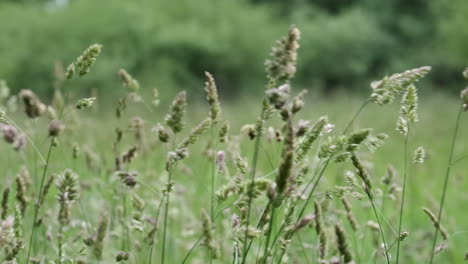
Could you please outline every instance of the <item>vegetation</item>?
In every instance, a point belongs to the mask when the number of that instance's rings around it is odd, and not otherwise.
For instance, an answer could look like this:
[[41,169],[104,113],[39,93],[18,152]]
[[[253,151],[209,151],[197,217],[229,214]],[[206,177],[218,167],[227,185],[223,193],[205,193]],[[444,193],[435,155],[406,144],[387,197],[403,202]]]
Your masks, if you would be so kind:
[[[462,91],[459,100],[445,97],[422,97],[430,103],[419,107],[418,81],[430,74],[431,67],[425,66],[390,75],[371,83],[371,94],[361,102],[341,98],[338,104],[320,100],[308,107],[306,91],[294,92],[291,80],[296,74],[301,32],[293,25],[287,35],[276,42],[266,63],[267,80],[262,100],[253,96],[243,106],[221,105],[215,75],[205,72],[207,107],[188,105],[185,90],[177,94],[166,115],[162,115],[157,90],[149,97],[140,95],[140,82],[123,69],[118,71],[125,93],[118,101],[114,117],[96,113],[98,98],[73,98],[72,87],[99,69],[105,48],[97,44],[91,45],[64,70],[56,73],[56,89],[50,104],[45,104],[32,90],[22,90],[18,96],[11,94],[5,82],[1,82],[2,109],[0,117],[3,139],[1,160],[3,176],[0,235],[0,262],[11,263],[285,263],[459,263],[466,257],[467,229],[464,212],[458,208],[466,202],[465,191],[466,181],[460,173],[466,173],[466,138],[461,137],[468,127],[463,123],[464,113],[468,108],[468,88]],[[250,115],[250,108],[260,111],[257,117]],[[468,80],[468,67],[462,75]]]
[[117,97],[114,92],[119,80],[111,77],[122,67],[148,86],[142,87],[147,95],[155,87],[160,89],[162,98],[168,101],[181,86],[191,94],[203,85],[203,71],[211,72],[223,88],[224,97],[254,92],[257,96],[262,93],[263,79],[263,59],[271,43],[294,22],[303,32],[301,58],[294,82],[295,86],[330,92],[343,89],[363,94],[367,94],[364,84],[380,76],[423,65],[432,65],[435,70],[427,79],[425,87],[438,89],[456,94],[462,84],[458,77],[459,70],[465,66],[468,53],[465,47],[468,40],[466,13],[468,6],[465,0],[443,1],[415,1],[393,0],[382,3],[370,0],[329,1],[319,0],[262,1],[201,0],[197,1],[181,0],[176,3],[171,1],[77,0],[52,0],[16,1],[0,1],[1,32],[0,47],[0,78],[7,79],[14,90],[33,88],[39,95],[49,98],[53,92],[54,68],[52,62],[57,61],[56,67],[64,66],[90,42],[100,43],[107,48],[100,60],[100,66],[79,83],[67,84],[80,91],[82,96],[90,96],[93,89],[111,101]]

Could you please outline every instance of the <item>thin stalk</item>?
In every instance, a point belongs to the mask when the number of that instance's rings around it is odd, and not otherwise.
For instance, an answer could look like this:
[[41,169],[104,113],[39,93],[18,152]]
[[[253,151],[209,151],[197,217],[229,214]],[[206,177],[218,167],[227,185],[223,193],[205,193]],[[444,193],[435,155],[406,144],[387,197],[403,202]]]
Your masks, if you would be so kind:
[[[152,262],[152,258],[154,245],[154,241],[156,232],[156,230],[155,230],[152,235],[151,240],[151,244],[148,263],[149,264],[153,263]],[[156,216],[153,228],[156,229],[157,227],[159,217],[162,205],[164,201],[164,197],[160,202],[158,206],[157,213],[156,211]]]
[[[167,231],[167,227],[168,213],[170,201],[170,191],[167,192],[167,193],[165,205],[164,220],[163,233],[162,250],[161,259],[161,263],[164,264],[165,262],[165,253],[166,245]],[[172,180],[172,169],[170,169],[168,173],[168,185],[171,184]]]
[[[170,194],[171,190],[168,190],[167,192],[165,206],[164,218],[163,233],[162,250],[161,259],[161,263],[164,264],[165,262],[165,255],[167,232],[167,227],[168,213],[170,201]],[[171,184],[172,180],[173,172],[173,168],[170,168],[168,172],[168,179],[167,183],[168,187]],[[172,140],[172,149],[175,149],[175,143],[176,141],[175,134]]]
[[[368,194],[367,194],[372,206],[377,222],[379,226],[380,233],[381,235],[384,248],[384,253],[386,258],[387,264],[390,264],[390,258],[388,254],[388,251],[385,237],[382,225],[381,224],[380,219],[378,215],[377,210],[374,203],[373,198]],[[398,238],[397,238],[398,240],[400,239]]]
[[[262,135],[261,133],[257,133],[255,140],[254,150],[252,160],[252,168],[250,174],[250,183],[248,193],[247,217],[246,226],[244,237],[243,247],[244,251],[242,260],[242,264],[246,263],[247,252],[248,234],[248,229],[250,221],[251,210],[253,197],[252,196],[253,187],[255,179],[256,170],[259,151],[260,145],[260,140]],[[260,122],[264,122],[265,109],[262,109],[261,113]],[[261,132],[262,129],[258,129],[260,130],[256,132]]]
[[196,247],[201,241],[203,238],[203,236],[200,236],[197,240],[192,246],[184,258],[182,262],[182,264],[185,264],[188,259]]
[[211,200],[210,217],[212,222],[214,219],[214,213],[215,195],[215,186],[216,166],[216,146],[214,143],[215,139],[214,138],[214,126],[215,125],[211,124],[211,144],[213,148],[212,153],[211,173]]
[[62,262],[62,247],[63,247],[62,243],[63,231],[63,226],[61,222],[59,225],[59,231],[58,238],[59,236],[58,243],[58,264],[61,264]]
[[[211,173],[211,202],[210,215],[210,219],[213,225],[216,225],[214,221],[214,216],[215,196],[215,188],[216,168],[216,157],[217,155],[216,150],[217,144],[215,144],[214,129],[214,125],[212,120],[211,125],[211,144],[213,148],[212,152]],[[213,263],[213,255],[211,251],[210,251],[209,255],[210,261],[210,263]]]
[[[25,263],[29,263],[29,258],[31,254],[32,245],[34,241],[34,235],[36,231],[36,225],[37,217],[39,213],[40,206],[39,205],[39,200],[42,194],[42,191],[44,187],[44,183],[45,177],[47,173],[47,169],[49,168],[50,159],[54,145],[54,138],[56,137],[52,137],[50,141],[49,149],[47,152],[47,157],[45,161],[44,169],[42,172],[41,183],[39,186],[39,192],[37,193],[36,202],[34,206],[34,215],[32,225],[31,234],[29,238],[28,254]],[[62,118],[63,113],[63,109],[64,110],[68,100],[69,94],[65,95],[65,99],[59,114],[58,119]],[[40,154],[38,151],[36,152]],[[42,157],[42,155],[39,156]]]
[[127,201],[126,203],[127,198],[127,194],[124,189],[124,193],[122,195],[123,216],[123,220],[121,222],[123,228],[122,247],[123,251],[125,251],[127,250],[127,246],[129,242],[129,232],[128,228],[126,224],[127,218],[127,205],[126,207]]
[[270,217],[267,234],[264,251],[262,261],[263,259],[262,263],[266,264],[267,263],[269,248],[269,244],[272,232],[274,221],[276,206],[273,204],[275,203],[270,203],[271,211]]
[[[440,203],[437,221],[440,225],[441,221],[442,213],[445,200],[446,192],[450,175],[454,153],[455,145],[457,136],[459,129],[459,125],[461,117],[461,113],[463,112],[463,105],[461,105],[457,115],[455,127],[454,132],[452,137],[452,141],[450,151],[448,163],[445,177],[443,190],[442,195],[440,202]],[[430,260],[430,264],[432,264],[435,253],[434,253],[437,242],[438,235],[439,231],[438,228],[435,228],[432,248]]]
[[36,229],[36,223],[39,211],[40,206],[39,205],[39,199],[42,193],[44,185],[45,178],[47,171],[52,151],[53,145],[51,141],[47,154],[45,166],[42,175],[40,186],[35,205],[34,215],[32,224],[32,228],[30,237],[29,242],[27,257],[25,263],[27,264],[29,261],[30,256],[33,242],[34,242],[34,237]]
[[367,101],[364,101],[358,110],[354,115],[343,132],[343,134],[346,134],[349,130],[353,124],[354,122],[358,117],[367,105],[372,101],[369,100],[365,100]]
[[[398,235],[400,235],[401,234],[404,205],[405,197],[406,185],[407,173],[408,153],[407,149],[408,147],[408,142],[410,130],[410,126],[408,124],[408,130],[405,137],[404,144],[404,156],[403,181],[403,185],[401,202],[400,207],[399,222]],[[397,243],[397,247],[396,264],[400,263],[399,262],[400,244],[400,239],[398,239]]]

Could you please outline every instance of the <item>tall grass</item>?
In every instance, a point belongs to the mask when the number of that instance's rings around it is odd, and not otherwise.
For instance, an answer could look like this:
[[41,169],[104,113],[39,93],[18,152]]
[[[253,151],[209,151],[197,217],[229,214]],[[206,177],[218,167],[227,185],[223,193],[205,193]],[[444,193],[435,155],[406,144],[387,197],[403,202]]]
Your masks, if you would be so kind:
[[[157,90],[150,99],[141,93],[140,83],[124,70],[118,72],[126,91],[117,104],[114,121],[107,117],[94,120],[77,113],[94,108],[96,97],[84,98],[72,104],[72,93],[67,91],[64,101],[48,107],[31,91],[25,90],[20,93],[27,119],[2,99],[1,104],[8,108],[0,113],[0,128],[4,141],[12,147],[3,151],[31,169],[40,168],[33,157],[44,149],[47,153],[40,177],[31,179],[25,167],[15,178],[16,189],[10,183],[9,176],[16,168],[5,167],[5,186],[3,190],[0,229],[0,259],[25,263],[92,263],[130,262],[135,263],[282,263],[286,262],[349,263],[356,261],[392,262],[391,253],[396,250],[395,262],[416,263],[422,259],[435,259],[435,253],[445,250],[451,254],[438,253],[444,261],[458,259],[462,249],[445,247],[450,239],[465,240],[442,227],[442,214],[446,201],[455,197],[447,191],[449,179],[454,165],[464,157],[456,159],[455,148],[462,125],[462,113],[468,103],[468,92],[462,92],[462,101],[449,147],[449,157],[438,213],[434,214],[429,208],[423,209],[435,228],[431,249],[424,236],[420,237],[422,219],[410,220],[405,217],[417,205],[426,203],[410,185],[420,188],[420,174],[435,174],[429,166],[440,159],[439,151],[427,141],[437,133],[412,125],[419,120],[416,83],[430,72],[431,67],[425,66],[390,75],[372,83],[370,97],[357,104],[355,112],[349,115],[349,106],[321,117],[314,117],[323,108],[317,103],[313,114],[307,111],[306,91],[294,92],[293,83],[299,51],[300,31],[293,25],[286,35],[276,42],[266,63],[267,77],[263,99],[249,98],[261,112],[253,124],[241,124],[246,120],[252,121],[251,116],[236,120],[240,114],[247,113],[247,105],[237,106],[235,117],[223,106],[223,115],[214,76],[205,72],[208,107],[198,114],[188,105],[185,91],[176,95],[165,116],[160,115]],[[100,51],[100,45],[92,45],[62,74],[70,79],[88,74]],[[391,141],[394,129],[387,125],[394,114],[392,106],[387,106],[401,96],[396,130],[403,135],[403,156],[399,142]],[[402,179],[394,177],[377,178],[390,162],[402,164]],[[418,147],[412,160],[419,166],[410,167],[410,145],[426,142],[428,163],[422,164],[426,157],[426,149]],[[43,129],[47,142],[29,140],[40,136]],[[437,247],[438,232],[443,234],[444,244]],[[240,133],[229,129],[229,116],[234,127],[241,127]],[[134,117],[139,109],[152,110]],[[50,118],[47,127],[32,124],[38,124]],[[419,243],[404,243],[408,236]],[[114,126],[116,139],[108,137]],[[149,130],[148,119],[157,124]],[[445,144],[439,135],[438,144],[444,148]],[[314,123],[300,118],[318,118]],[[58,172],[59,176],[47,177],[50,172]],[[29,240],[25,242],[23,233],[30,234]],[[54,201],[46,193],[57,194]],[[435,112],[421,111],[421,116]],[[34,146],[27,146],[28,139]]]

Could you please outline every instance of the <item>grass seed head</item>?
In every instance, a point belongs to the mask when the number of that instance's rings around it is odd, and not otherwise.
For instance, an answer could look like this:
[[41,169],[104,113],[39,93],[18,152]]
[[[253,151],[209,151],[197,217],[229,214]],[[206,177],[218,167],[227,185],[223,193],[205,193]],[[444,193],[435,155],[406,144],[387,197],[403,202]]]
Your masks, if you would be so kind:
[[89,98],[83,98],[77,101],[76,105],[75,107],[80,110],[83,109],[88,109],[92,107],[95,102],[96,98],[97,97],[93,97]]
[[424,163],[424,162],[426,158],[426,153],[424,148],[422,147],[418,147],[415,151],[414,153],[413,160],[414,163],[418,163],[420,164]]
[[119,76],[124,86],[130,90],[130,91],[135,92],[139,90],[140,88],[139,82],[135,79],[124,69],[120,69],[118,73]]
[[306,133],[304,138],[299,144],[297,151],[297,155],[296,162],[303,160],[309,151],[312,145],[321,135],[325,126],[328,122],[328,117],[324,116],[318,119],[311,128],[308,133]]
[[219,141],[220,143],[224,143],[228,142],[229,138],[229,134],[230,126],[228,121],[225,121],[220,128],[218,133],[219,137]]
[[207,79],[205,83],[205,90],[207,93],[207,99],[210,106],[210,113],[209,115],[213,124],[217,124],[219,122],[219,118],[221,113],[220,101],[219,103],[218,93],[216,85],[214,78],[209,72],[205,72],[206,79]]
[[418,97],[417,90],[416,86],[412,85],[409,85],[402,97],[400,112],[400,115],[410,122],[417,122],[419,121],[418,112],[417,113],[418,107]]
[[1,209],[2,207],[1,216],[0,220],[5,220],[7,216],[8,212],[8,205],[10,189],[9,187],[6,187],[3,192],[2,194]]
[[460,96],[463,105],[464,111],[468,111],[468,87],[465,88],[465,89],[461,91]]
[[102,47],[102,45],[98,44],[92,44],[71,64],[68,67],[66,71],[65,76],[69,79],[73,78],[77,72],[79,76],[81,76],[86,75],[90,70],[96,60],[97,56],[101,53]]
[[152,130],[152,131],[157,133],[158,137],[161,142],[165,143],[169,142],[170,136],[166,128],[162,126],[162,125],[158,123]]
[[270,54],[270,59],[266,60],[265,64],[268,77],[271,81],[276,82],[283,82],[287,81],[293,77],[296,73],[297,55],[297,50],[299,47],[299,42],[301,35],[299,29],[294,25],[290,27],[290,28],[287,36],[277,41],[276,46],[273,47]]
[[372,101],[380,105],[391,104],[394,100],[395,96],[403,91],[409,86],[418,81],[426,75],[428,74],[431,69],[430,65],[421,67],[394,74],[379,81],[375,81],[371,83],[371,87],[373,91],[371,95],[371,101]]
[[444,240],[448,240],[449,237],[447,232],[439,222],[438,219],[434,213],[428,208],[423,208],[423,210],[429,218],[432,223],[436,229],[440,232]]
[[56,137],[60,135],[65,129],[65,125],[62,121],[58,120],[53,120],[49,123],[48,132],[49,137]]
[[129,253],[127,252],[122,251],[118,251],[116,255],[116,262],[120,262],[129,260]]
[[25,106],[25,111],[28,117],[33,119],[38,117],[45,113],[46,109],[46,105],[42,103],[35,93],[30,90],[21,90],[19,96],[22,100]]
[[349,249],[349,245],[347,240],[347,236],[342,226],[338,224],[335,224],[335,232],[337,239],[337,247],[340,254],[344,259],[344,263],[351,263],[353,260],[351,253]]
[[210,125],[212,121],[211,119],[207,118],[202,121],[194,128],[191,131],[187,138],[182,141],[179,145],[179,148],[186,148],[190,145],[195,144],[202,134],[207,130]]
[[71,170],[67,168],[58,178],[56,184],[58,190],[57,199],[60,206],[60,210],[58,218],[59,222],[64,225],[68,224],[70,221],[71,209],[71,205],[78,199],[79,195],[79,190],[78,175]]
[[169,112],[166,116],[165,121],[167,126],[176,134],[180,132],[181,132],[185,125],[184,121],[183,120],[185,114],[186,106],[186,92],[182,90],[176,97],[173,101],[170,108]]

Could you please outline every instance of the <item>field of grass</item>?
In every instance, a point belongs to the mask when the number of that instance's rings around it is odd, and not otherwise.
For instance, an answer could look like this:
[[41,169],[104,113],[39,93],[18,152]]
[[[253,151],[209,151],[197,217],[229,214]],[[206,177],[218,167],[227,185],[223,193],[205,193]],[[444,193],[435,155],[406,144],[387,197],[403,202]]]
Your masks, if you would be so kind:
[[[207,90],[212,103],[190,102],[185,107],[183,94],[179,94],[173,105],[169,101],[153,106],[150,98],[136,101],[138,84],[128,74],[121,72],[123,83],[129,90],[124,108],[121,103],[116,117],[111,107],[81,101],[82,110],[76,107],[78,98],[70,98],[65,82],[61,90],[64,99],[56,95],[51,104],[57,110],[44,112],[37,97],[23,91],[19,97],[24,103],[17,106],[5,102],[1,129],[5,142],[1,142],[2,217],[0,229],[0,262],[10,263],[36,263],[209,263],[430,263],[435,225],[422,209],[429,208],[437,219],[458,111],[461,104],[459,97],[439,94],[421,96],[419,100],[419,122],[411,123],[407,139],[395,129],[398,118],[413,118],[400,110],[400,94],[392,105],[367,104],[354,121],[349,122],[368,98],[338,95],[324,99],[316,97],[312,88],[304,98],[293,97],[299,92],[293,86],[290,92],[271,86],[264,102],[262,98],[249,98],[236,103],[220,98],[222,112],[217,111],[217,95],[208,75]],[[463,263],[468,249],[468,224],[465,207],[468,201],[466,173],[468,169],[468,146],[466,114],[461,114],[441,223],[437,227],[444,230],[448,237],[438,236],[433,263]],[[384,145],[373,152],[368,149],[380,132],[388,135]],[[421,145],[425,150],[425,163],[413,164],[413,153]],[[315,133],[317,138],[304,157],[303,143]],[[218,135],[227,120],[230,126],[223,141]],[[401,205],[405,170],[407,175],[403,211]],[[284,78],[275,79],[270,69],[270,79],[280,85]],[[301,102],[305,104],[297,114],[292,109]],[[197,134],[189,131],[203,120]],[[402,92],[407,95],[411,85],[405,84]],[[324,120],[325,127],[315,124],[316,120]],[[309,127],[298,120],[311,120]],[[409,99],[402,105],[411,106],[413,100]],[[76,75],[81,65],[76,62]],[[387,244],[382,247],[382,234]],[[297,133],[304,126],[304,135]],[[397,249],[400,236],[399,257]]]

